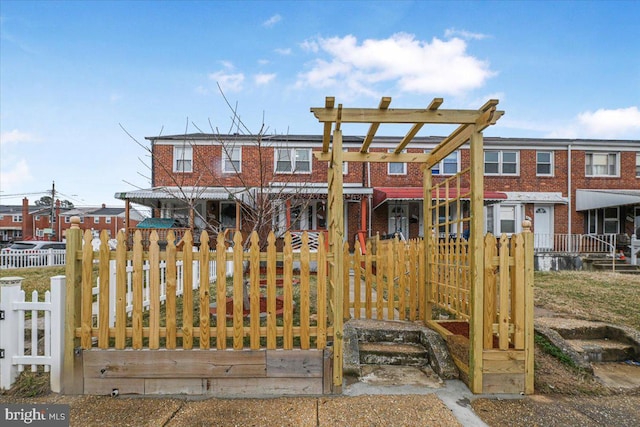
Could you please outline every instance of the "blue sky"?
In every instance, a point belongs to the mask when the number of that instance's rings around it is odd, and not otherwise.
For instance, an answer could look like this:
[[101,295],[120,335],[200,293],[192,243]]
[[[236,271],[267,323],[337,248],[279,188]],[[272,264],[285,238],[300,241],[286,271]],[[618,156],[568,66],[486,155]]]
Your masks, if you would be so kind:
[[[308,109],[324,105],[324,96],[333,96],[346,107],[377,107],[381,96],[391,96],[394,108],[425,108],[434,97],[444,97],[443,108],[478,108],[489,98],[498,98],[506,116],[485,132],[487,136],[640,139],[640,1],[557,2],[305,1],[191,2],[23,1],[1,0],[0,5],[0,204],[18,204],[25,194],[34,202],[55,183],[61,197],[79,205],[122,205],[112,194],[149,186],[146,153],[121,128],[143,143],[146,136],[217,130],[223,133],[231,130],[231,112],[217,89],[220,85],[250,131],[257,132],[263,122],[271,133],[318,134],[323,130]],[[448,129],[429,127],[420,135],[443,135]],[[379,134],[402,135],[404,130],[381,127]],[[346,128],[345,134],[362,135],[366,130]]]

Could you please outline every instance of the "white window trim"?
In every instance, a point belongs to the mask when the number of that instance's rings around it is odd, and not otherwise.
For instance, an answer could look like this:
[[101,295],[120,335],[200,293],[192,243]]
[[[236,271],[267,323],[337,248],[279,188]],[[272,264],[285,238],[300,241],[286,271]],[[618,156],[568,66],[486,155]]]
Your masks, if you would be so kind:
[[22,215],[13,215],[12,218],[12,222],[22,222]]
[[[242,173],[242,146],[235,146],[226,149],[222,146],[222,173]],[[236,170],[233,166],[233,162],[238,161],[238,167]],[[239,157],[235,160],[233,154],[237,152]],[[227,169],[228,164],[232,169]]]
[[110,224],[112,221],[111,217],[105,217],[105,222],[106,224]]
[[636,153],[636,177],[639,178],[640,178],[640,152]]
[[[276,147],[274,150],[274,174],[311,174],[313,169],[313,154],[311,148],[282,148]],[[291,166],[291,170],[285,171],[277,171],[278,156],[278,152],[282,150],[287,150],[289,151]],[[307,151],[309,155],[309,171],[303,171],[297,170],[296,159],[296,152],[301,150]]]
[[94,224],[99,224],[100,222],[100,217],[98,216],[94,216],[93,219]]
[[[520,152],[517,150],[484,150],[483,157],[483,165],[484,175],[489,176],[520,176]],[[498,173],[490,173],[486,172],[486,152],[494,152],[498,153]],[[516,169],[515,173],[503,173],[503,167],[504,163],[503,158],[503,153],[515,153],[516,157],[515,161],[516,165]]]
[[[555,176],[555,153],[554,151],[542,150],[538,150],[540,151],[536,151],[536,176],[552,177]],[[549,153],[550,155],[550,173],[539,173],[538,170],[538,153]]]
[[[450,154],[438,163],[438,173],[435,175],[444,176],[451,176],[457,174],[461,169],[461,155],[459,150],[458,150],[451,153]],[[444,171],[445,159],[456,153],[456,172],[454,173],[447,173]],[[430,150],[425,150],[425,153],[430,153]]]
[[[605,151],[597,152],[599,151],[591,151],[585,153],[585,177],[594,177],[609,178],[613,178],[620,177],[620,165],[621,157],[619,152]],[[587,156],[596,154],[608,155],[615,155],[615,174],[593,174],[593,160],[592,163],[592,173],[590,174],[587,173]]]
[[[603,219],[602,230],[603,234],[618,234],[620,231],[620,212],[619,207],[609,207],[607,208],[603,208]],[[616,230],[615,233],[606,232],[606,225],[608,222],[611,223],[615,222],[616,226]],[[607,209],[615,209],[615,217],[607,217],[606,215]]]
[[[180,173],[193,173],[193,147],[189,145],[175,145],[173,151],[173,172]],[[184,168],[179,170],[178,165],[178,161],[180,160],[184,161],[189,160],[190,162],[190,167],[188,170]],[[186,148],[191,152],[189,157],[184,156]],[[183,154],[182,158],[178,158],[180,152],[184,153]]]
[[[391,176],[398,176],[407,175],[407,163],[405,162],[391,162],[387,163],[387,174]],[[391,165],[398,165],[398,164],[402,165],[402,172],[391,172]],[[390,153],[394,152],[394,149],[389,149],[388,152]],[[402,149],[402,153],[406,153],[407,151]]]

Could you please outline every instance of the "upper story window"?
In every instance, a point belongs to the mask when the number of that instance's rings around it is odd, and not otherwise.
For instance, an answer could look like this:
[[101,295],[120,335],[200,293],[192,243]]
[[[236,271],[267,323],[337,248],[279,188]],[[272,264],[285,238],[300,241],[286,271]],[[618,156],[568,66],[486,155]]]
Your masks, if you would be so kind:
[[536,151],[536,174],[539,176],[553,176],[554,172],[553,161],[554,159],[553,152],[549,151]]
[[224,173],[237,173],[241,172],[242,154],[241,147],[234,147],[228,148],[222,147],[222,155],[223,159],[222,164],[222,168]]
[[105,219],[105,223],[108,224],[110,224],[112,222],[111,217],[106,217]]
[[70,223],[70,218],[69,216],[65,216],[64,219],[66,224]]
[[636,156],[636,177],[640,177],[640,153],[637,153]]
[[502,151],[488,150],[484,152],[484,173],[488,175],[519,175],[518,159],[519,157],[519,152],[515,151]]
[[35,217],[35,221],[40,221],[40,215],[36,215]]
[[[406,175],[407,171],[407,165],[406,163],[396,162],[392,162],[388,163],[388,175]],[[395,150],[391,149],[390,148],[389,152],[393,152]],[[406,150],[402,150],[402,153],[406,153]]]
[[93,219],[94,224],[96,224],[100,223],[100,217],[98,216],[94,216]]
[[279,148],[275,150],[275,171],[278,173],[311,173],[311,149],[303,149],[299,148],[291,149],[287,148],[283,149]]
[[437,174],[444,175],[454,175],[460,171],[459,162],[460,157],[457,150],[449,155],[444,159],[432,168],[432,174],[437,175]]
[[179,173],[192,172],[193,170],[193,150],[191,146],[174,146],[174,172],[181,172]]
[[618,169],[619,160],[618,157],[618,153],[596,153],[593,152],[585,154],[585,176],[619,176]]
[[12,222],[22,222],[22,215],[13,215],[12,218]]

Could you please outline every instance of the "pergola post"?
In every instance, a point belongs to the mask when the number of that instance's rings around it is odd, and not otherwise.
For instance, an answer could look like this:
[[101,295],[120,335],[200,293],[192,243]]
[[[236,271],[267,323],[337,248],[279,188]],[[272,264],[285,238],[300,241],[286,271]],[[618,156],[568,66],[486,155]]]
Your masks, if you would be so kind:
[[470,190],[471,218],[469,244],[470,248],[471,304],[471,315],[469,320],[470,342],[469,365],[469,385],[472,392],[477,393],[482,393],[483,351],[483,340],[484,276],[484,245],[483,241],[484,219],[483,211],[484,171],[483,138],[481,133],[475,125],[470,140]]
[[433,307],[430,298],[432,294],[432,281],[430,280],[432,267],[429,259],[432,249],[432,226],[433,222],[432,213],[432,196],[431,192],[432,182],[432,173],[431,169],[423,165],[423,233],[424,255],[423,264],[425,267],[425,272],[424,283],[420,285],[424,287],[424,298],[423,305],[419,306],[423,315],[422,319],[425,323],[433,318]]

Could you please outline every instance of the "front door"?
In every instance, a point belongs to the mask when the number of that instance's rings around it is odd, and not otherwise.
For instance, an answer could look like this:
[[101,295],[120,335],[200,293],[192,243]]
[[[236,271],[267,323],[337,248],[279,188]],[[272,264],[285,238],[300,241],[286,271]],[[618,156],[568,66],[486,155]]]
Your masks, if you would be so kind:
[[533,223],[534,235],[534,249],[553,249],[553,206],[547,205],[534,205],[534,219]]
[[398,236],[401,240],[408,238],[408,206],[406,203],[400,204],[394,204],[389,205],[389,211],[388,234],[398,234]]

